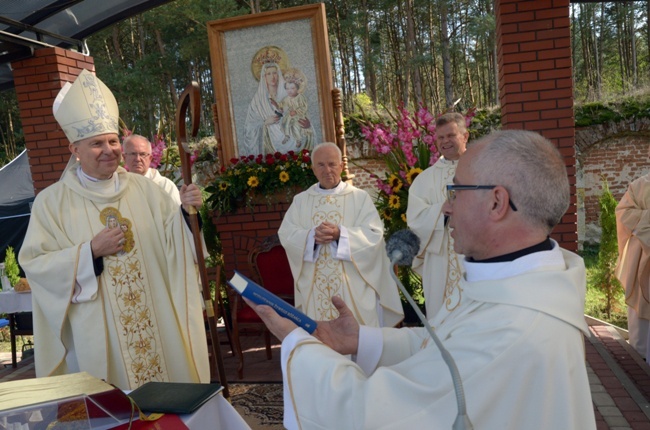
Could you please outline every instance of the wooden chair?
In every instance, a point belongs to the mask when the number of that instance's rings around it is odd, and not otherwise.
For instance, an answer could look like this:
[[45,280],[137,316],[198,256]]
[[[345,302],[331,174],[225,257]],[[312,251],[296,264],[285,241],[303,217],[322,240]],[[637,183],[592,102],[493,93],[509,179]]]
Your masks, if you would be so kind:
[[[277,234],[266,239],[259,245],[253,248],[249,253],[248,259],[252,274],[253,280],[293,305],[294,291],[293,279],[286,254],[278,239]],[[240,295],[231,291],[229,296],[232,304],[232,338],[240,363],[238,370],[238,378],[243,379],[244,360],[240,340],[240,334],[242,330],[251,329],[264,332],[266,348],[266,356],[269,361],[272,357],[270,334],[265,325],[253,310],[241,299]]]

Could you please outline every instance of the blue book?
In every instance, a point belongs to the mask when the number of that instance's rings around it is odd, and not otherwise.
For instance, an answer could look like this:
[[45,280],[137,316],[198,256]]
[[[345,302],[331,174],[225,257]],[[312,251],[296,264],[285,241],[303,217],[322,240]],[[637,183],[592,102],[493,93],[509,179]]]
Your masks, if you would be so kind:
[[313,320],[290,304],[285,301],[235,270],[234,276],[227,282],[229,286],[239,293],[239,294],[257,304],[261,304],[270,306],[281,316],[290,320],[311,334],[316,330],[317,323]]

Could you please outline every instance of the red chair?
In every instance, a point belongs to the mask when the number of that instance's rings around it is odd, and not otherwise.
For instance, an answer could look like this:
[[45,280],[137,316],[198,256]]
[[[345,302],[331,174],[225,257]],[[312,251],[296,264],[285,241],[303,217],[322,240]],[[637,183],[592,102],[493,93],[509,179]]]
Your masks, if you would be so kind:
[[[281,298],[292,304],[294,303],[294,283],[286,253],[279,241],[278,236],[274,235],[265,239],[261,244],[253,248],[249,253],[248,260],[252,274],[252,279]],[[242,300],[240,296],[231,290],[229,294],[232,312],[232,338],[240,363],[238,370],[239,379],[243,378],[244,359],[239,336],[242,330],[249,329],[264,332],[267,359],[271,360],[272,356],[270,337],[270,333],[264,324],[254,311]]]

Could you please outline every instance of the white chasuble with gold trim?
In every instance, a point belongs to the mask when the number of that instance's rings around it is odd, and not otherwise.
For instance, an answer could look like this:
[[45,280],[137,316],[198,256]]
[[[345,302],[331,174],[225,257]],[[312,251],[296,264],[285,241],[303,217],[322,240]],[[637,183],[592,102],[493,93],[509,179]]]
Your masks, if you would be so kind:
[[407,212],[407,225],[420,239],[420,249],[413,263],[413,268],[422,278],[427,319],[432,319],[443,306],[448,311],[454,310],[460,303],[462,296],[462,290],[460,284],[463,270],[462,263],[463,256],[455,254],[453,240],[446,226],[442,207],[446,200],[446,184],[452,184],[458,162],[440,158],[434,165],[426,169],[418,175],[409,189],[409,196]]
[[[40,347],[35,359],[37,377],[84,371],[124,389],[133,389],[150,380],[177,382],[209,382],[210,375],[202,299],[193,254],[193,245],[180,209],[160,187],[145,177],[128,173],[121,168],[117,170],[119,190],[98,192],[83,187],[72,166],[62,180],[39,193],[34,203],[28,231],[19,257],[32,288],[34,332]],[[102,274],[79,286],[82,261],[91,261],[83,253],[89,242],[107,226],[123,229],[125,236],[124,251],[104,258]],[[77,288],[97,290],[87,301],[73,302]]]
[[[390,264],[386,255],[382,223],[370,196],[364,191],[343,183],[333,192],[322,192],[316,184],[297,195],[285,216],[278,232],[281,242],[287,253],[294,279],[295,301],[296,306],[311,317],[321,321],[336,318],[338,313],[331,303],[331,297],[337,294],[341,296],[361,324],[379,327],[378,302],[381,309],[384,326],[394,326],[404,317],[397,287],[389,274]],[[345,227],[349,244],[349,259],[337,258],[335,248],[329,244],[318,247],[318,255],[314,262],[305,261],[304,257],[311,230],[324,221]]]

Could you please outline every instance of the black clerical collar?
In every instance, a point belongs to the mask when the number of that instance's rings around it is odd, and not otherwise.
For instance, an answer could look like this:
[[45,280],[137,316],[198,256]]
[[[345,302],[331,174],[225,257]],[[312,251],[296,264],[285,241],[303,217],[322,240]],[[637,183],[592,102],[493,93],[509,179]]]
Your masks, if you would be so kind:
[[553,249],[553,244],[548,236],[544,241],[540,243],[524,249],[503,255],[482,260],[476,260],[468,258],[468,261],[475,263],[488,263],[509,262],[529,254],[542,251],[549,251]]

